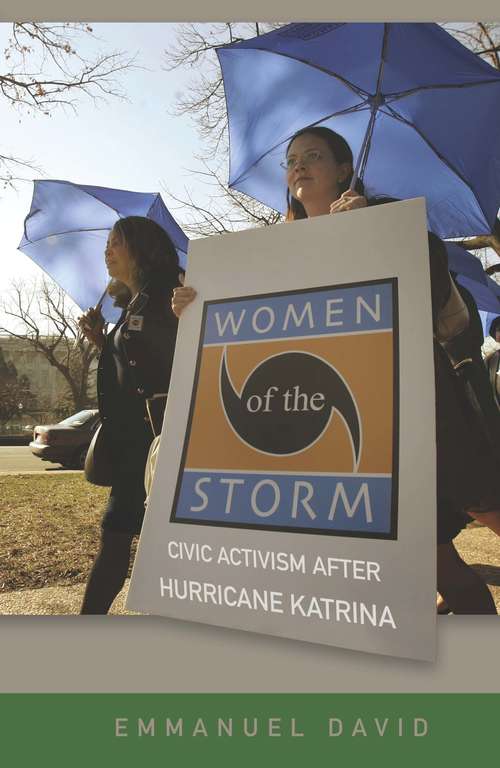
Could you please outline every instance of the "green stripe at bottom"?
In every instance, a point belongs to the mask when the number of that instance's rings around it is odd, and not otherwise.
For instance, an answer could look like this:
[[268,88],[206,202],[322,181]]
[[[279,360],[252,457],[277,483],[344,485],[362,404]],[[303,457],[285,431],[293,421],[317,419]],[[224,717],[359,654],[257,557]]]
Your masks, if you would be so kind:
[[345,759],[353,768],[379,766],[431,766],[443,759],[454,768],[497,759],[499,694],[0,694],[1,752],[3,765],[24,767],[29,765],[119,767],[138,766],[254,766],[258,768],[289,766],[342,766]]

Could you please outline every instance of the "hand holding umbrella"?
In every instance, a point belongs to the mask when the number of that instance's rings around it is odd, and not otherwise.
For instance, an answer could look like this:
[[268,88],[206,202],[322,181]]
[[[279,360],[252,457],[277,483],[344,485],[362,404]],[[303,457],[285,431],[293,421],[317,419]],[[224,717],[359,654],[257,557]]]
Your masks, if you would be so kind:
[[99,304],[94,308],[90,308],[78,319],[78,323],[81,334],[97,347],[101,350],[103,346],[105,338],[105,330],[106,324],[102,314],[100,305]]
[[342,193],[338,199],[334,200],[330,206],[330,214],[367,207],[368,202],[365,196],[361,195],[353,189],[349,189]]

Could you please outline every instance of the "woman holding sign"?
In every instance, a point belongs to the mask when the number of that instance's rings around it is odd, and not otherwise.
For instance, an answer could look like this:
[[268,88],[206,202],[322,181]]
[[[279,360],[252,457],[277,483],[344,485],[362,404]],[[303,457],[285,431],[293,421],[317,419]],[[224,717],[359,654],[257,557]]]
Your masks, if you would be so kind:
[[[170,308],[172,292],[178,281],[179,264],[176,250],[167,233],[155,222],[148,218],[132,216],[117,221],[110,233],[105,252],[106,265],[112,281],[110,292],[123,311],[117,323],[106,337],[103,332],[103,319],[99,312],[90,309],[80,320],[81,331],[101,349],[98,372],[98,400],[105,446],[111,465],[112,488],[102,523],[101,546],[88,579],[81,614],[106,614],[123,585],[128,571],[132,540],[140,531],[144,515],[144,472],[149,449],[155,433],[160,431],[162,413],[153,414],[151,406],[159,402],[165,404],[165,397],[150,401],[155,394],[165,395],[168,389],[177,330],[177,320]],[[151,424],[150,415],[157,423]]]
[[[461,385],[441,344],[436,340],[434,344],[436,375],[437,410],[438,504],[438,589],[453,613],[496,613],[494,602],[486,585],[459,556],[451,541],[467,523],[463,511],[482,509],[494,515],[500,515],[490,510],[500,510],[500,475],[493,455],[471,413]],[[371,205],[394,202],[389,198],[366,199],[362,182],[358,179],[353,190],[349,189],[353,174],[353,157],[351,149],[343,137],[327,128],[313,127],[298,132],[289,142],[283,166],[287,175],[287,221],[357,209]],[[429,234],[429,243],[433,324],[436,338],[440,341],[467,332],[470,314],[475,311],[473,302],[464,302],[448,271],[446,250],[442,242],[434,234]],[[172,308],[177,317],[194,298],[196,293],[190,286],[174,289]]]

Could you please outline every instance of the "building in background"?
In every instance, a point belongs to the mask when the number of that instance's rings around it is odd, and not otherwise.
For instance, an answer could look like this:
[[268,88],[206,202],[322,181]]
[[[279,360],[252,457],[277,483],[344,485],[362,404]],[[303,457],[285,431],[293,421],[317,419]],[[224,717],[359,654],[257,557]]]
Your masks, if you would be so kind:
[[[58,421],[74,411],[67,382],[62,374],[50,363],[42,352],[36,352],[28,341],[6,335],[0,337],[0,349],[5,364],[12,371],[13,365],[19,381],[26,376],[31,396],[24,403],[20,394],[17,412],[5,421],[0,423],[0,431],[8,434],[21,430],[28,425]],[[96,378],[97,360],[93,360],[90,371],[88,394],[88,407],[96,407]],[[2,369],[0,373],[0,388],[7,385],[6,374]]]

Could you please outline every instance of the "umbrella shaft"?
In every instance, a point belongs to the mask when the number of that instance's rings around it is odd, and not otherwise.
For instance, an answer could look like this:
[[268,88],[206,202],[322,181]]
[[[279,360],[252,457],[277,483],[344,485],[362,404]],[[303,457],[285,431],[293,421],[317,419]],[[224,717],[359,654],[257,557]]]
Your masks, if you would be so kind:
[[363,174],[369,150],[377,111],[383,100],[381,97],[382,81],[384,69],[387,44],[387,40],[389,28],[387,22],[384,27],[383,41],[375,95],[370,99],[371,103],[371,114],[367,129],[358,158],[349,189],[353,190],[361,171]]
[[365,135],[352,177],[349,189],[353,190],[359,177],[361,168],[364,167],[373,130],[377,110],[377,106],[373,104],[370,118]]
[[107,286],[96,305],[95,309],[100,309],[102,306],[103,301],[107,294],[108,288],[108,286]]
[[[107,293],[108,289],[108,285],[94,308],[100,310],[102,306],[102,304]],[[75,340],[75,345],[78,345],[83,337],[83,333],[80,329],[77,333]]]

